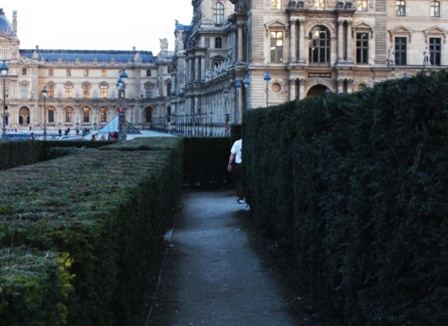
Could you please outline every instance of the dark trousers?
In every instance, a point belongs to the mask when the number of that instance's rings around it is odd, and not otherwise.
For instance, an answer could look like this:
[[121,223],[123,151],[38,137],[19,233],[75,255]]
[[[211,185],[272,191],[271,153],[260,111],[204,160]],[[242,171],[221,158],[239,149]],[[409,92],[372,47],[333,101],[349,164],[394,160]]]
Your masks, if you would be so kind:
[[244,199],[244,195],[243,180],[242,176],[243,170],[242,164],[236,164],[235,167],[236,171],[237,185],[237,195],[238,199]]

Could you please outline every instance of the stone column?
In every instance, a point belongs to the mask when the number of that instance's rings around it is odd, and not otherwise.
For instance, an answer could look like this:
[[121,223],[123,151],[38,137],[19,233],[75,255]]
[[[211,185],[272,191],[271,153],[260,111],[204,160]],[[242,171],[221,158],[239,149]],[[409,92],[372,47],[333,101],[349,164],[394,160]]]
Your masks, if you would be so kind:
[[297,60],[297,50],[296,46],[297,42],[296,35],[296,29],[297,27],[296,22],[295,20],[291,20],[290,23],[290,32],[291,30],[290,37],[290,56],[289,61],[292,62],[296,62]]
[[343,33],[344,21],[339,20],[337,23],[337,30],[338,34],[337,41],[337,59],[336,63],[340,63],[345,61],[344,60],[343,55],[344,57],[343,48],[343,41],[344,35]]
[[351,20],[347,20],[346,29],[346,52],[347,54],[346,61],[350,63],[353,63],[353,60],[352,55],[353,51],[352,44],[353,44],[351,31],[351,27],[353,23]]
[[299,45],[299,55],[298,62],[300,63],[304,63],[306,62],[305,58],[308,56],[305,53],[306,50],[307,52],[307,48],[305,46],[306,42],[305,41],[304,29],[305,25],[305,18],[300,18],[298,19],[299,33],[299,37],[298,41]]

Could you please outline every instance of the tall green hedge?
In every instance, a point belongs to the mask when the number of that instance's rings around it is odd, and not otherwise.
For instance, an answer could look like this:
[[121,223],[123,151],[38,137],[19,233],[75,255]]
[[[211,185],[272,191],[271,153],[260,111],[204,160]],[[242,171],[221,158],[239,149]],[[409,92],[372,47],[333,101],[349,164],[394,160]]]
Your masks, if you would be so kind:
[[[19,250],[29,259],[22,258],[20,268],[23,276],[11,278],[18,273],[4,273],[6,267],[1,263],[0,286],[0,297],[5,300],[0,305],[0,319],[7,320],[10,325],[80,325],[140,325],[145,301],[151,294],[149,290],[158,252],[178,199],[182,170],[183,140],[176,138],[159,138],[155,139],[141,139],[117,144],[102,150],[89,150],[57,159],[7,170],[0,172],[2,187],[0,191],[0,245],[3,250],[2,261],[6,261]],[[11,262],[8,272],[18,268],[18,264]],[[41,253],[34,260],[27,252]],[[43,267],[31,273],[39,263]],[[52,283],[54,288],[48,288]]]
[[444,71],[430,76],[420,75],[414,78],[391,80],[351,95],[336,94],[289,103],[277,107],[253,111],[245,115],[243,128],[246,190],[254,218],[262,231],[277,243],[279,250],[295,255],[305,281],[326,311],[326,315],[333,325],[440,325],[448,323],[448,256],[447,251],[448,217],[448,107],[445,94],[448,89],[448,73]]

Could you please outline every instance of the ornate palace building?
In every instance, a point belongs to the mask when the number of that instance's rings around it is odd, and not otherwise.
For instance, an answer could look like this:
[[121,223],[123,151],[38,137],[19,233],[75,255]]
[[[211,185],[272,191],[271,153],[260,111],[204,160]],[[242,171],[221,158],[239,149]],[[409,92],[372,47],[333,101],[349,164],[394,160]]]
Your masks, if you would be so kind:
[[116,114],[119,101],[116,82],[123,69],[128,73],[124,100],[126,119],[138,128],[150,128],[188,135],[224,135],[228,123],[241,123],[243,111],[274,105],[311,96],[320,96],[327,92],[352,93],[386,79],[401,78],[419,73],[446,69],[448,62],[446,39],[448,24],[448,5],[442,1],[386,0],[181,0],[192,2],[192,21],[188,24],[174,23],[175,38],[174,51],[168,51],[166,42],[161,41],[161,50],[155,58],[150,51],[100,51],[28,50],[19,49],[16,12],[11,25],[2,12],[0,19],[0,45],[10,70],[6,81],[9,128],[24,128],[42,126],[45,117],[41,90],[45,85],[48,89],[46,122],[49,128],[98,128],[112,119]]

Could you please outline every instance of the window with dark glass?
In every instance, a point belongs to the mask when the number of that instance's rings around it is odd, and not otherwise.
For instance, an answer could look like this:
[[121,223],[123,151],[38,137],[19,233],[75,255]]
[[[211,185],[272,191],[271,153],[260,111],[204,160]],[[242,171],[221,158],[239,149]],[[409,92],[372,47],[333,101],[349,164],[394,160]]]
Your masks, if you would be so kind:
[[100,123],[106,123],[107,121],[107,108],[105,107],[101,107],[100,110]]
[[22,68],[22,75],[27,75],[27,69],[26,68]]
[[55,121],[55,109],[54,107],[50,107],[47,109],[47,113],[48,123],[54,123]]
[[83,121],[84,123],[88,123],[90,119],[90,109],[87,107],[83,107],[82,111],[83,115]]
[[167,82],[166,85],[167,92],[167,96],[171,96],[171,92],[172,84],[171,82]]
[[430,61],[432,65],[439,66],[441,65],[441,38],[430,38],[429,41]]
[[357,33],[356,36],[356,63],[361,64],[367,64],[368,62],[368,33]]
[[406,2],[402,0],[398,0],[400,1],[396,1],[396,16],[406,16]]
[[395,40],[395,61],[396,65],[406,65],[407,63],[407,38],[405,37],[396,37]]
[[275,63],[282,63],[283,61],[283,32],[277,31],[274,31],[270,32],[270,62]]
[[215,48],[222,48],[222,38],[220,37],[216,37],[215,40]]
[[440,2],[438,1],[431,1],[430,6],[430,13],[431,17],[440,17]]
[[152,121],[152,110],[149,108],[145,110],[145,122],[147,123],[151,123]]
[[151,76],[151,70],[146,70],[146,76],[149,77]]
[[315,26],[311,31],[309,36],[310,40],[309,57],[310,63],[330,63],[330,34],[326,27],[322,26]]

